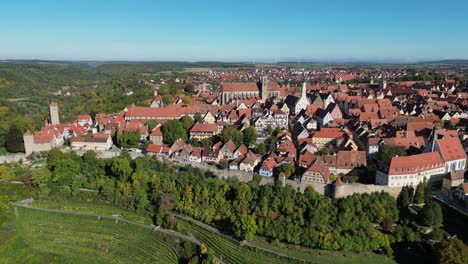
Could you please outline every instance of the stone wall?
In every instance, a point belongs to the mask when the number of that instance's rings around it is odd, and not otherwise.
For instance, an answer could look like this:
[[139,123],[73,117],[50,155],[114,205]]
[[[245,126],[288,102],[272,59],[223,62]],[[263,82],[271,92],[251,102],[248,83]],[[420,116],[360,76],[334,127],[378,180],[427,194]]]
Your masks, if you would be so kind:
[[0,156],[0,163],[7,163],[18,162],[27,157],[26,154],[22,153],[20,153],[16,154],[6,155]]

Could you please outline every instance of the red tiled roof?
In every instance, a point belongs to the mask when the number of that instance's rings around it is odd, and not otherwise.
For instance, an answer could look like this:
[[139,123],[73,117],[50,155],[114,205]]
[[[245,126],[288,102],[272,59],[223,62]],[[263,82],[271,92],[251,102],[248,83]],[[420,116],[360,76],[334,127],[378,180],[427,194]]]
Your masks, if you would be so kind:
[[147,148],[148,153],[149,152],[156,153],[168,153],[170,152],[170,148],[163,145],[149,144]]
[[309,172],[317,172],[321,174],[324,179],[324,182],[327,183],[330,175],[330,173],[327,166],[326,166],[319,160],[315,160],[311,166],[306,170]]
[[196,123],[190,130],[191,134],[193,132],[208,132],[217,133],[218,131],[218,125],[214,124],[202,123]]
[[322,127],[322,130],[318,131],[317,130],[313,136],[313,138],[333,138],[342,139],[344,136],[346,134],[338,129],[338,131],[336,131],[324,130]]
[[446,162],[461,159],[466,159],[466,154],[460,141],[458,137],[445,137],[447,138],[437,140],[438,145],[439,145],[442,156]]
[[223,83],[221,89],[222,92],[237,92],[235,91],[244,92],[258,92],[259,90],[258,86],[256,82],[226,82],[228,83]]
[[367,165],[366,160],[366,152],[364,151],[339,151],[337,154],[337,168],[347,168],[364,167]]
[[401,157],[393,157],[390,164],[389,171],[389,175],[413,174],[444,167],[444,162],[439,152],[431,152],[409,156]]

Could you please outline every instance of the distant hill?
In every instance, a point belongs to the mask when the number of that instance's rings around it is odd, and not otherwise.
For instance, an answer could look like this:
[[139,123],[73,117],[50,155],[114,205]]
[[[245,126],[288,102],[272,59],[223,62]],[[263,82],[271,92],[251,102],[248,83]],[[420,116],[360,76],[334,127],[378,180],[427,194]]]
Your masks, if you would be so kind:
[[468,65],[468,60],[460,59],[455,59],[451,60],[444,60],[432,61],[422,62],[419,64],[431,64],[448,65]]

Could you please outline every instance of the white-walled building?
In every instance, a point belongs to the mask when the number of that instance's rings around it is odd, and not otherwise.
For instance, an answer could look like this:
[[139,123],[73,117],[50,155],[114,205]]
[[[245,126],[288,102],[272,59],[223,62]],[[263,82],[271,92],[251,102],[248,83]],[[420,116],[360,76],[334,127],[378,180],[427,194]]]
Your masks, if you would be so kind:
[[376,177],[376,184],[381,185],[386,185],[390,187],[412,186],[416,186],[417,184],[425,179],[428,181],[441,178],[445,173],[445,164],[439,152],[429,152],[431,153],[426,153],[402,157],[392,157],[389,168],[385,168],[381,170],[377,170]]

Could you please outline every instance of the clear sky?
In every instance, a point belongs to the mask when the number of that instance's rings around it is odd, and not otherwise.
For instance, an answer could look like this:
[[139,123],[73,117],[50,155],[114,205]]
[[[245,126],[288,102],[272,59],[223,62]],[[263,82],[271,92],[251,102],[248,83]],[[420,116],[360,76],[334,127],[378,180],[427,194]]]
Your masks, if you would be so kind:
[[105,0],[5,0],[0,2],[0,59],[55,59],[88,60],[173,60],[196,61],[206,60],[247,61],[355,59],[385,60],[468,59],[468,0],[462,0],[320,0],[277,0],[164,0],[135,0],[131,1]]

